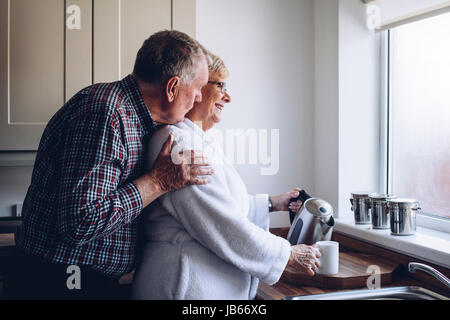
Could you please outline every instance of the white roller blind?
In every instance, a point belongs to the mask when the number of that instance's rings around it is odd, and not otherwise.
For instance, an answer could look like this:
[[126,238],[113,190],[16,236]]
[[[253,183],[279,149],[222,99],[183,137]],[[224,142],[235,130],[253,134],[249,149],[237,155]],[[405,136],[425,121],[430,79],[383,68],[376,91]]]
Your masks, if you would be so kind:
[[374,5],[379,8],[380,18],[380,27],[376,30],[383,30],[431,16],[443,13],[450,11],[450,0],[362,0],[369,5]]

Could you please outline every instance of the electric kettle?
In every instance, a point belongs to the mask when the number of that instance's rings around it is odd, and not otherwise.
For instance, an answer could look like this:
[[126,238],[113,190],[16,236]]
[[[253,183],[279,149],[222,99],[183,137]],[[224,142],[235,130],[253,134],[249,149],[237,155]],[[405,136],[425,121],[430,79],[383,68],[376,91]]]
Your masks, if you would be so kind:
[[335,222],[333,215],[333,208],[329,203],[321,199],[313,198],[303,190],[300,193],[299,197],[290,199],[290,203],[300,200],[304,203],[298,213],[290,211],[291,227],[288,234],[287,239],[292,245],[303,244],[311,245],[319,241],[326,241],[331,239],[332,232]]

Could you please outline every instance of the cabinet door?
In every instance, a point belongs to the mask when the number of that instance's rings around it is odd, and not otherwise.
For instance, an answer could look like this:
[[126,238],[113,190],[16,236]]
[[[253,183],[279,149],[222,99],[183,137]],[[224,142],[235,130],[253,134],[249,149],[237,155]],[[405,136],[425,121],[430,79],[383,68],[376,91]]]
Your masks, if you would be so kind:
[[[36,150],[45,125],[58,109],[78,90],[92,83],[92,33],[91,18],[92,0],[41,0],[37,1],[21,0],[0,0],[0,150]],[[77,27],[66,31],[66,17],[72,16],[66,10],[73,5],[77,6],[79,13],[75,20]]]
[[59,0],[44,0],[38,1],[16,0],[0,0],[0,7],[0,107],[0,150],[31,150],[36,149],[42,132],[47,121],[64,102],[64,2]]
[[107,82],[119,80],[132,72],[137,52],[145,40],[152,34],[158,31],[176,29],[188,33],[195,38],[195,0],[94,0],[94,7],[94,75],[93,82]]
[[96,0],[94,3],[94,82],[106,82],[115,81],[120,79],[132,72],[137,52],[144,41],[152,34],[160,30],[171,29],[171,0]]
[[181,31],[186,33],[192,37],[196,39],[196,0],[172,0],[172,29]]
[[85,87],[92,84],[93,77],[92,70],[92,12],[93,0],[65,0],[66,6],[65,46],[65,101],[67,101],[80,90]]

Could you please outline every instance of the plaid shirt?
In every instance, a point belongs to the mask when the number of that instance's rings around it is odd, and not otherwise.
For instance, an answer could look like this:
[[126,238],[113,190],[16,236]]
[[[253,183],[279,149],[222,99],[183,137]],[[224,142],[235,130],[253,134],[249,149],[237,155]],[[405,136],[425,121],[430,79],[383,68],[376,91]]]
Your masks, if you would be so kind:
[[142,209],[142,198],[132,181],[144,173],[143,147],[156,127],[138,89],[136,81],[130,74],[119,82],[95,84],[80,91],[57,112],[49,122],[41,139],[33,171],[32,178],[23,206],[23,231],[18,245],[27,253],[57,263],[84,265],[95,271],[117,278],[133,269],[135,260],[137,240],[137,219]]

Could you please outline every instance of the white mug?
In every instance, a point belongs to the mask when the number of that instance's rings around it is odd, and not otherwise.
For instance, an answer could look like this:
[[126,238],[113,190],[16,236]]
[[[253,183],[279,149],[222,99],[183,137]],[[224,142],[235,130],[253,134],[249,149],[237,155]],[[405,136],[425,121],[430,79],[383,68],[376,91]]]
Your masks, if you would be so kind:
[[316,244],[322,256],[319,259],[320,263],[320,267],[317,272],[317,274],[328,275],[333,275],[339,273],[339,243],[335,241],[320,241],[316,243]]

